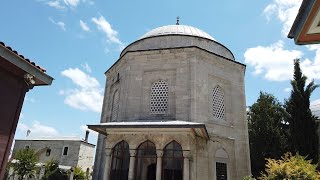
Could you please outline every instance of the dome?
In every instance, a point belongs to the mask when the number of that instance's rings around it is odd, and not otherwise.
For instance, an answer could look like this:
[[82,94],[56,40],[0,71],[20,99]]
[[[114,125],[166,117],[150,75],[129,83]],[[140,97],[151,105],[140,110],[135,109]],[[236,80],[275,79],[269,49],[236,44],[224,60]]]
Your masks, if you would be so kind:
[[195,36],[204,38],[212,40],[216,40],[214,38],[207,33],[197,28],[191,26],[181,25],[169,25],[165,26],[159,27],[150,31],[146,33],[141,37],[138,39],[142,39],[150,37],[165,35],[182,35]]
[[138,39],[129,45],[121,52],[120,57],[124,56],[128,52],[143,51],[165,49],[176,48],[193,47],[197,47],[199,48],[231,60],[235,60],[233,55],[231,51],[223,45],[218,42],[211,36],[207,33],[197,28],[191,26],[183,25],[168,25],[166,26],[162,26],[154,29],[146,33]]

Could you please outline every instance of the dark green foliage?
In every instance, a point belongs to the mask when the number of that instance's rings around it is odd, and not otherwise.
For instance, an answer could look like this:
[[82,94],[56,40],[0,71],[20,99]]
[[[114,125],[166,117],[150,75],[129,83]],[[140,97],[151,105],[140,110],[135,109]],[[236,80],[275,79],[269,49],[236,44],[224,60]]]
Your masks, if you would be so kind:
[[289,98],[286,103],[286,110],[288,114],[287,119],[289,123],[289,127],[291,136],[290,143],[291,141],[291,152],[295,153],[296,152],[312,160],[313,163],[318,163],[318,147],[319,143],[317,131],[318,126],[316,122],[316,118],[312,114],[310,108],[310,97],[312,93],[318,86],[314,84],[314,81],[312,81],[306,86],[307,77],[303,75],[299,64],[299,60],[294,60],[294,77],[291,82],[292,88],[291,94]]
[[32,149],[20,149],[22,150],[18,150],[14,155],[14,159],[17,160],[13,163],[11,165],[16,173],[18,174],[19,178],[19,179],[23,179],[26,177],[32,177],[34,173],[35,175],[36,169],[37,157],[34,150]]
[[287,141],[287,131],[285,127],[284,118],[285,111],[282,105],[273,95],[266,93],[260,92],[260,95],[256,102],[249,108],[248,115],[248,119],[249,139],[250,143],[251,165],[252,173],[255,177],[259,176],[261,172],[265,169],[266,158],[274,158],[278,159],[288,150]]
[[49,161],[48,161],[45,166],[45,173],[43,178],[41,179],[44,180],[68,180],[68,176],[62,173],[59,167],[59,161],[53,159]]

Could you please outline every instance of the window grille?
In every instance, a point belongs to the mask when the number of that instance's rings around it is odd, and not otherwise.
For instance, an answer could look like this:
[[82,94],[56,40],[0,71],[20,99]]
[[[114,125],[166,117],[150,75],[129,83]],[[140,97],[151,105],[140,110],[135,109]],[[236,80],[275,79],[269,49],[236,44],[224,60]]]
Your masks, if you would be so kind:
[[168,107],[168,85],[166,81],[160,80],[153,84],[151,88],[150,107],[150,113],[153,114],[166,114]]
[[227,164],[225,163],[216,162],[216,179],[219,180],[227,180]]
[[119,93],[117,90],[114,94],[113,99],[112,110],[111,121],[116,121],[118,116],[119,104]]
[[180,144],[175,141],[173,141],[170,143],[165,147],[163,152],[164,152],[162,160],[162,180],[182,180],[183,178],[183,168],[184,160],[182,148]]
[[223,120],[225,117],[225,110],[224,97],[224,93],[221,89],[220,87],[216,87],[213,89],[212,96],[213,113],[213,117],[219,119]]
[[135,179],[138,180],[155,180],[156,178],[156,171],[157,157],[155,144],[148,140],[141,144],[140,144],[137,150],[137,152],[135,162]]
[[124,141],[120,141],[113,149],[112,154],[112,160],[110,172],[110,180],[128,180],[129,163],[130,161],[129,147],[128,143]]

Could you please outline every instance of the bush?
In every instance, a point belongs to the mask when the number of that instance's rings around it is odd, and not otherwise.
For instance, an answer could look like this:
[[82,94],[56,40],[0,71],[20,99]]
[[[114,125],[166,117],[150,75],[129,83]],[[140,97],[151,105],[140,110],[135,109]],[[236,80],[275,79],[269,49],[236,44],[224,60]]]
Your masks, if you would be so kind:
[[45,166],[45,173],[43,178],[41,179],[44,180],[67,180],[68,178],[67,176],[62,173],[61,174],[61,169],[59,167],[59,161],[52,159],[48,161]]
[[297,153],[294,157],[291,153],[287,153],[283,156],[282,156],[280,160],[271,159],[267,159],[266,169],[266,173],[262,175],[259,179],[264,180],[277,180],[288,179],[315,180],[319,180],[320,178],[320,174],[316,169],[317,165],[315,165],[311,164],[311,160],[306,160],[306,157],[301,156]]
[[[72,170],[74,171],[74,175],[73,179],[76,180],[85,180],[86,178],[86,174],[80,167],[76,167]],[[70,169],[68,173],[70,176],[71,171],[70,173]]]
[[257,180],[251,176],[246,176],[242,179],[245,180]]

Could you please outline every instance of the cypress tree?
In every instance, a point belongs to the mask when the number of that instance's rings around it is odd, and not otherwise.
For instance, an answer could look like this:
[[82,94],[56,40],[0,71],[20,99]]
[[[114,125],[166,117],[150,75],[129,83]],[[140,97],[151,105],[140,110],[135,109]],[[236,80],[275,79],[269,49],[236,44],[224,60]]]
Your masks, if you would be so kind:
[[264,171],[266,162],[266,158],[270,158],[279,159],[284,153],[288,151],[287,143],[287,130],[283,128],[285,110],[280,102],[271,94],[260,92],[259,98],[257,100],[253,105],[249,107],[248,116],[248,125],[249,135],[250,149],[251,163],[252,173],[254,177],[258,177]]
[[308,159],[312,160],[313,163],[318,163],[318,148],[319,141],[317,131],[318,126],[315,120],[317,119],[312,114],[310,108],[310,97],[312,93],[318,86],[312,80],[305,88],[307,77],[302,74],[300,67],[300,62],[297,58],[294,62],[294,74],[292,82],[291,80],[292,89],[291,94],[289,98],[286,103],[287,119],[288,117],[290,135],[291,149],[292,153],[299,153],[300,155],[307,156]]

